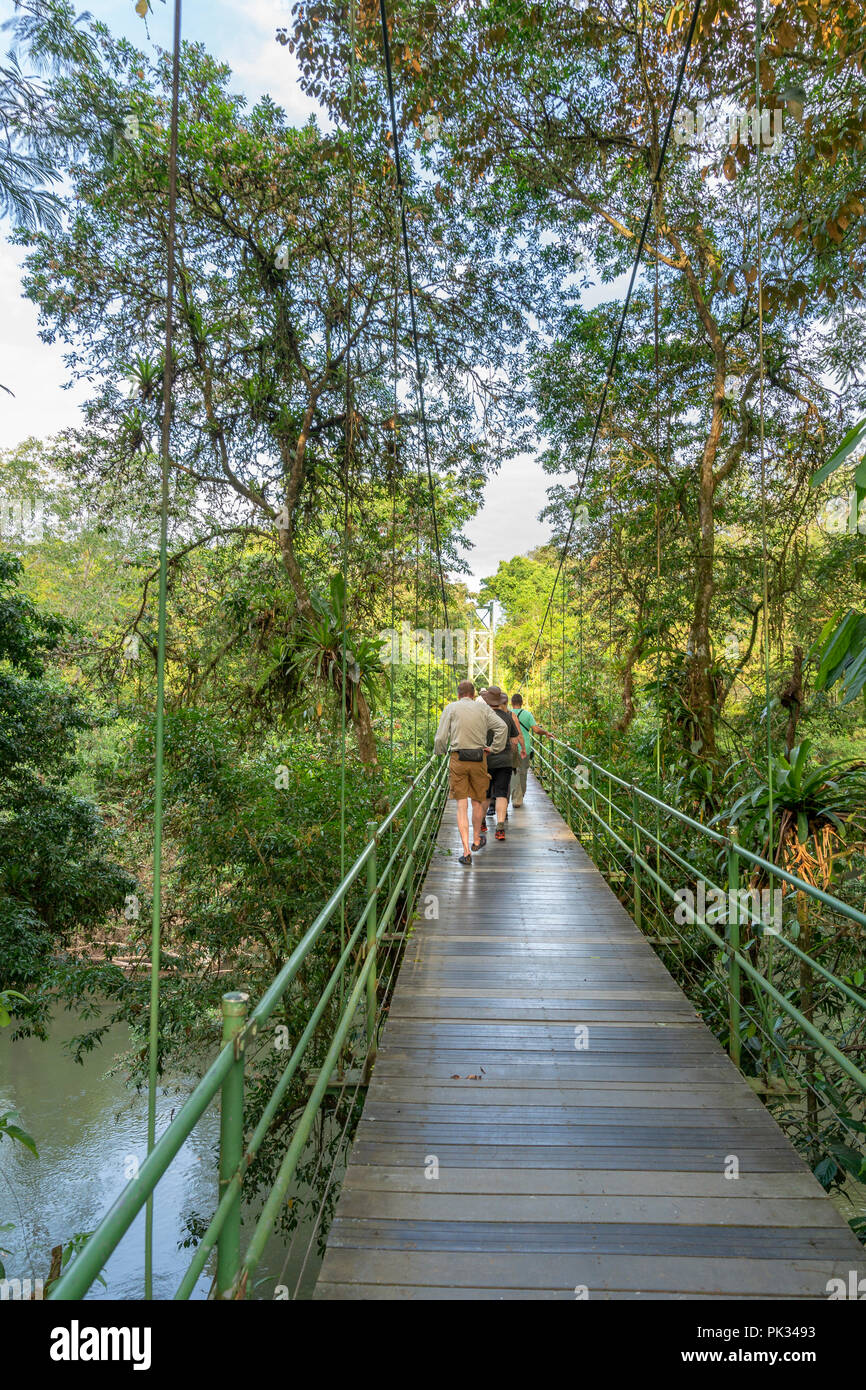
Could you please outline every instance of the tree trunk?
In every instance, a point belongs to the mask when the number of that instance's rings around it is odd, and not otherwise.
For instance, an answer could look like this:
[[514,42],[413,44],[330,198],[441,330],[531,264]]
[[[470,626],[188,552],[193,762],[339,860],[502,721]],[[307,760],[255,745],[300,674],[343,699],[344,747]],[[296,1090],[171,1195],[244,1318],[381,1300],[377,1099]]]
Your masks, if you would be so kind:
[[780,693],[780,702],[788,711],[788,720],[786,728],[786,755],[789,757],[794,746],[803,696],[802,672],[803,658],[803,648],[797,644],[793,650],[793,670],[791,679]]
[[690,712],[688,739],[691,751],[703,759],[715,756],[714,692],[710,655],[710,622],[714,582],[714,504],[715,482],[713,466],[722,424],[721,399],[714,399],[713,421],[701,461],[698,498],[699,526],[699,550],[695,564],[695,597],[690,627],[687,666],[686,702]]
[[352,714],[360,755],[365,765],[372,771],[377,765],[377,747],[368,705],[362,691],[358,689],[356,693],[355,703],[356,707]]
[[695,567],[695,597],[691,622],[685,696],[690,715],[689,743],[695,753],[706,760],[715,757],[714,689],[710,661],[710,618],[714,584],[714,496],[718,482],[733,468],[733,458],[716,473],[715,463],[723,430],[727,348],[718,326],[710,311],[697,275],[676,234],[669,233],[671,241],[677,251],[696,312],[714,356],[714,372],[712,417],[700,464],[698,492],[699,550]]
[[[372,770],[377,764],[377,746],[368,704],[359,687],[353,702],[347,702],[347,713],[352,722],[361,758],[365,765]],[[316,616],[294,550],[292,533],[290,527],[281,527],[279,531],[279,543],[281,556],[302,617],[309,622]],[[340,698],[344,698],[342,687],[342,670],[340,662],[333,662],[330,667],[331,679],[330,683]]]
[[[632,645],[627,655],[623,673],[623,713],[613,726],[619,732],[626,732],[635,715],[634,692],[634,669],[643,652],[644,640],[640,635]],[[643,614],[641,608],[638,612],[637,622],[639,626],[642,622]]]

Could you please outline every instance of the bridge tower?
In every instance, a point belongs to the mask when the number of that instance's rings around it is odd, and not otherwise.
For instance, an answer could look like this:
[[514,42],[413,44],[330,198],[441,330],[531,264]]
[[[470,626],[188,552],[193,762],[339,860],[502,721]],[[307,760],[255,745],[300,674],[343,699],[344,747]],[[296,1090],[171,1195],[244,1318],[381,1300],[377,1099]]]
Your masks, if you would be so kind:
[[468,678],[477,685],[481,682],[491,686],[494,681],[495,646],[495,637],[493,601],[484,608],[476,610],[481,627],[474,627],[469,630]]

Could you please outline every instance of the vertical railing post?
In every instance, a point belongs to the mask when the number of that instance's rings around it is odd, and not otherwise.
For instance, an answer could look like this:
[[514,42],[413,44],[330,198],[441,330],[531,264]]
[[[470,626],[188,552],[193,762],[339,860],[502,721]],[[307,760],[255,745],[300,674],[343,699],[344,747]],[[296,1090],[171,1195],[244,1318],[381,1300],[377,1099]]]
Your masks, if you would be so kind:
[[592,845],[593,857],[596,867],[600,867],[598,863],[599,858],[598,841],[596,792],[594,779],[595,771],[592,765],[588,763],[589,779],[589,800],[591,808],[592,836]]
[[728,893],[727,929],[726,933],[729,949],[728,976],[729,1028],[729,1054],[735,1065],[740,1067],[740,1025],[741,979],[740,966],[735,954],[740,948],[739,911],[739,861],[736,849],[736,829],[731,827],[727,851]]
[[[817,1162],[818,1147],[819,1099],[817,1088],[818,1078],[815,1071],[816,1054],[807,1037],[805,1054],[806,1066],[806,1126],[810,1144],[809,1156],[812,1163]],[[799,946],[807,955],[811,952],[812,939],[808,896],[801,890],[796,891],[796,909],[799,928]],[[814,1017],[813,971],[807,961],[803,960],[800,964],[800,994],[799,1005],[801,1013],[811,1023]],[[770,903],[770,915],[774,914],[772,897]]]
[[[608,786],[607,793],[607,806],[606,823],[609,830],[613,828],[612,799],[612,782],[610,772],[608,769],[607,782]],[[611,835],[608,835],[610,856],[613,862],[617,862],[614,847],[614,841]]]
[[638,798],[634,785],[631,787],[631,810],[633,858],[634,920],[639,929],[642,925],[641,878],[639,858],[640,852],[640,840],[638,826]]
[[406,881],[405,901],[406,905],[405,918],[405,927],[407,931],[411,923],[412,906],[414,902],[415,852],[417,836],[415,823],[416,813],[417,790],[414,777],[408,777],[410,792],[408,803],[408,823],[411,828],[408,838],[408,869]]
[[366,828],[368,838],[373,840],[373,848],[367,863],[367,888],[369,904],[369,910],[367,918],[367,960],[372,956],[373,962],[367,977],[366,988],[366,1025],[367,1057],[365,1071],[368,1072],[372,1062],[376,1029],[377,999],[377,963],[376,959],[377,905],[378,884],[377,875],[377,826],[375,821],[369,821]]
[[[244,1062],[245,1055],[244,1040],[240,1035],[244,1027],[249,996],[241,992],[229,992],[222,995],[222,1044],[234,1041],[234,1060],[222,1086],[221,1095],[220,1120],[219,1195],[220,1200],[243,1158]],[[233,1287],[240,1269],[241,1193],[239,1189],[232,1202],[218,1239],[217,1262],[217,1298],[225,1297]]]

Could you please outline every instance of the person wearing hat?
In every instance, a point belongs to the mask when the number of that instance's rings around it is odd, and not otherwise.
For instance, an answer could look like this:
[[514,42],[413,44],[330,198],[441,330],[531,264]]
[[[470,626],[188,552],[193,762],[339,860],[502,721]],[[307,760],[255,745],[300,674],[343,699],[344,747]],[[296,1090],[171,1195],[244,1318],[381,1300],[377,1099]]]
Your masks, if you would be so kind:
[[[472,863],[471,854],[480,850],[486,843],[486,836],[482,832],[485,802],[489,781],[487,754],[496,754],[507,748],[508,734],[492,711],[488,702],[476,703],[474,683],[466,679],[458,685],[458,699],[445,706],[434,739],[434,750],[439,756],[450,753],[450,795],[457,803],[457,822],[464,853],[458,862],[465,867]],[[469,801],[472,805],[472,820],[474,837],[470,851],[469,828]]]
[[[511,739],[510,744],[512,751],[512,771],[520,765],[520,760],[526,756],[526,747],[523,732],[514,714],[510,712],[518,739]],[[501,709],[508,710],[509,696],[503,692]],[[513,790],[513,776],[509,791],[509,795]],[[508,814],[506,810],[506,822],[508,819]]]
[[[515,719],[515,728],[517,732],[517,739],[510,738],[509,743],[512,753],[512,771],[519,766],[519,760],[527,755],[523,733]],[[509,699],[507,693],[503,691],[501,697],[500,710],[508,711]],[[490,819],[495,813],[495,798],[488,801],[486,816]],[[507,808],[505,818],[506,823],[509,818]],[[513,791],[513,778],[509,792]]]
[[528,770],[533,751],[532,746],[534,736],[544,736],[549,732],[536,723],[534,717],[530,711],[524,708],[522,695],[515,693],[511,699],[512,714],[524,739],[524,756],[518,755],[515,767],[512,788],[512,805],[516,808],[522,806],[526,794]]
[[495,799],[496,817],[495,839],[499,841],[505,841],[505,823],[513,766],[513,748],[517,746],[519,731],[513,718],[507,709],[503,707],[504,692],[497,686],[491,686],[484,693],[485,702],[506,727],[506,739],[500,751],[491,752],[486,762],[491,776],[488,797]]

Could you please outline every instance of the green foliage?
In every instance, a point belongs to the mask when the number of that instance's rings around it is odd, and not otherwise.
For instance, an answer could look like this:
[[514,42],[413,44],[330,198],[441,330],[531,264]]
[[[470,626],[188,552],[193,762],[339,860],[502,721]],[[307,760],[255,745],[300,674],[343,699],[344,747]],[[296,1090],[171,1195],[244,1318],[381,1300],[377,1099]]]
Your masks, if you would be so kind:
[[843,693],[843,704],[849,704],[866,687],[866,614],[850,611],[836,624],[833,618],[826,624],[810,654],[818,666],[815,682],[816,692],[828,689],[838,682]]
[[26,993],[26,1006],[14,1008],[22,1030],[43,1033],[51,1011],[53,989],[69,986],[70,961],[61,966],[57,958],[76,933],[91,933],[136,885],[133,878],[109,858],[109,837],[95,804],[71,793],[66,783],[78,765],[77,740],[92,722],[80,699],[46,671],[46,661],[66,626],[57,619],[41,615],[18,589],[22,568],[18,558],[0,555],[0,908],[0,975],[20,999]]
[[[65,1270],[85,1246],[92,1232],[76,1232],[64,1243],[61,1259],[61,1270]],[[104,1275],[101,1271],[94,1277],[96,1282],[107,1288],[107,1283]],[[45,1287],[46,1293],[50,1285],[50,1281]]]
[[32,1136],[17,1123],[20,1117],[15,1109],[10,1109],[0,1113],[0,1139],[9,1138],[18,1142],[36,1157],[39,1156],[35,1141]]
[[[352,632],[346,626],[346,600],[345,585],[342,575],[334,575],[331,580],[327,597],[315,590],[311,596],[313,616],[301,623],[294,638],[294,651],[283,643],[278,652],[278,667],[288,662],[299,684],[322,685],[342,689],[344,664],[346,683],[344,695],[347,712],[350,717],[357,714],[358,696],[362,691],[373,713],[384,673],[378,641]],[[343,648],[345,630],[345,653]]]
[[[85,71],[95,58],[94,40],[84,27],[91,16],[84,14],[76,18],[74,8],[64,0],[15,0],[15,15],[1,26],[12,33],[13,44],[0,71],[0,123],[4,134],[0,143],[0,216],[9,217],[29,229],[41,226],[57,231],[61,224],[62,198],[46,185],[58,184],[62,177],[57,165],[74,140],[73,129],[58,120],[46,75],[61,73],[74,65]],[[22,64],[27,61],[35,71],[26,72]]]
[[[812,743],[808,739],[791,750],[790,757],[776,756],[772,765],[772,807],[778,843],[782,844],[790,832],[801,845],[825,825],[831,825],[844,836],[846,818],[866,804],[866,783],[861,770],[862,764],[808,767]],[[771,802],[770,783],[750,776],[747,780],[750,788],[716,818],[741,827],[746,843],[766,849],[769,835]]]

